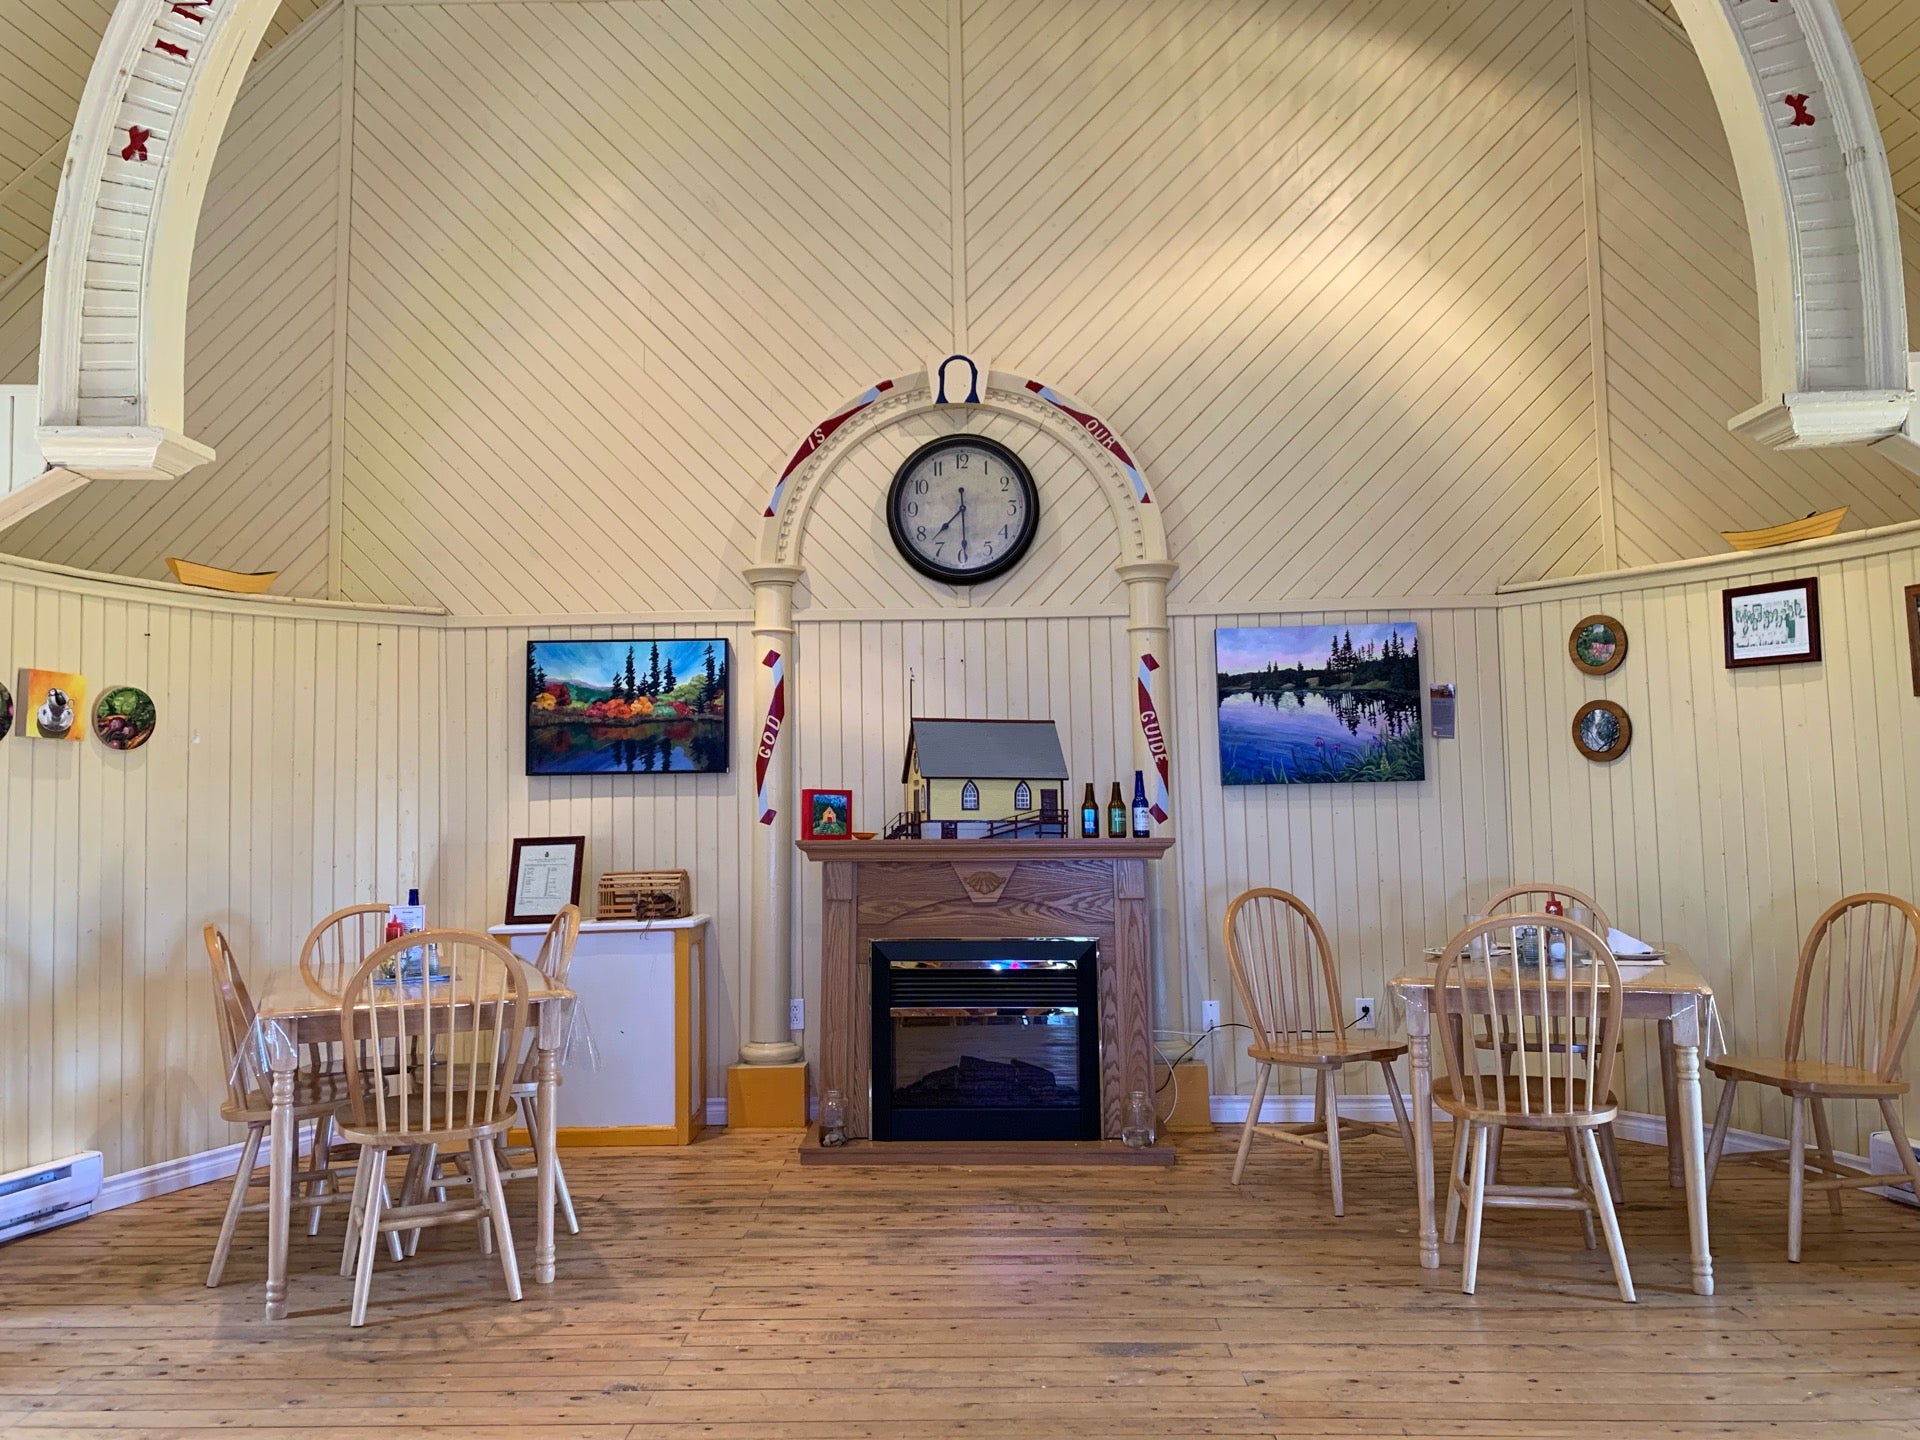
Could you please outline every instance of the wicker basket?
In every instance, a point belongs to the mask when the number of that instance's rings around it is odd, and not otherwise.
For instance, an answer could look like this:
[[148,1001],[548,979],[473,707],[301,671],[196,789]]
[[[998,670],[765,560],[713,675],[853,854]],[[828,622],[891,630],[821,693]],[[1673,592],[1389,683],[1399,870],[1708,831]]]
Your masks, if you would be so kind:
[[690,878],[686,870],[655,870],[631,872],[606,872],[599,878],[595,919],[602,920],[653,920],[682,918],[692,914]]

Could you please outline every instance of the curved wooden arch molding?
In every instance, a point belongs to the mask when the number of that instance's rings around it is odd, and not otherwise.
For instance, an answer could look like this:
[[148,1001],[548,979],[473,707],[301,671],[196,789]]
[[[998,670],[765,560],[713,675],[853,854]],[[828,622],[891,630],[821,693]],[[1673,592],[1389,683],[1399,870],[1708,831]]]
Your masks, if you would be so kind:
[[184,434],[185,314],[195,235],[213,158],[248,65],[276,9],[276,0],[119,0],[91,68],[60,179],[46,262],[41,338],[39,443],[51,467],[90,478],[172,479],[213,458],[213,451]]
[[1883,142],[1863,74],[1833,0],[1673,0],[1713,92],[1735,163],[1750,235],[1758,294],[1761,353],[1761,401],[1728,423],[1735,433],[1776,448],[1875,443],[1902,430],[1914,400],[1909,374],[1903,274],[1895,197]]
[[1117,564],[1168,561],[1164,528],[1146,476],[1116,433],[1086,407],[1043,383],[1005,372],[991,371],[970,399],[940,399],[929,371],[884,380],[839,407],[806,436],[776,480],[763,514],[757,564],[804,568],[804,535],[821,483],[844,454],[867,435],[918,415],[965,406],[1021,418],[1064,441],[1087,463],[1113,513],[1121,541]]

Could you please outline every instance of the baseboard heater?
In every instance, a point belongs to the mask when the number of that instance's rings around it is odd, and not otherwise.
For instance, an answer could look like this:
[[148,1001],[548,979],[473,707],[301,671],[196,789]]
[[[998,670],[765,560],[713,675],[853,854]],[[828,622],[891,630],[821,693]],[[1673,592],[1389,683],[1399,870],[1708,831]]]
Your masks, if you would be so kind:
[[0,1175],[0,1243],[88,1217],[100,1193],[103,1173],[101,1152],[91,1151]]

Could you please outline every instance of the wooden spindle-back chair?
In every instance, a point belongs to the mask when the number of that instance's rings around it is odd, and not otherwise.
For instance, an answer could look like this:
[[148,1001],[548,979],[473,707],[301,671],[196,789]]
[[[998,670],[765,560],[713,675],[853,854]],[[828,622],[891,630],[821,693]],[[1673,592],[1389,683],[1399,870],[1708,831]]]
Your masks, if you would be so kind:
[[[1453,1240],[1461,1204],[1468,1208],[1463,1290],[1471,1295],[1476,1287],[1483,1215],[1486,1205],[1578,1211],[1587,1227],[1599,1219],[1622,1300],[1636,1299],[1595,1130],[1614,1119],[1618,1104],[1612,1092],[1624,998],[1618,966],[1600,933],[1563,916],[1507,914],[1476,921],[1450,940],[1439,959],[1434,992],[1444,1022],[1438,1025],[1447,1078],[1434,1084],[1434,1102],[1456,1119],[1456,1142],[1449,1187],[1447,1238]],[[1493,1140],[1507,1128],[1561,1132],[1575,1170],[1571,1187],[1500,1184],[1490,1173],[1489,1153]],[[1465,1028],[1483,1016],[1509,1022],[1517,1033],[1551,1034],[1557,1026],[1585,1038],[1581,1044],[1516,1046],[1505,1053],[1465,1042]],[[1459,1024],[1453,1023],[1457,988]]]
[[307,936],[299,956],[300,971],[311,987],[323,994],[337,997],[366,957],[385,942],[385,933],[391,911],[386,904],[355,904],[339,909],[322,919]]
[[[364,1324],[377,1236],[434,1225],[480,1222],[483,1249],[495,1238],[510,1298],[522,1295],[514,1249],[493,1143],[515,1119],[511,1083],[525,1035],[528,989],[525,966],[509,949],[487,935],[453,930],[424,930],[384,944],[365,959],[341,992],[341,1024],[350,1097],[335,1118],[343,1137],[362,1146],[350,1235],[359,1241],[351,1325]],[[386,1200],[379,1183],[390,1150],[450,1149],[465,1146],[473,1186],[468,1199],[418,1202],[408,1190],[397,1206]],[[424,978],[420,961],[434,964],[434,978]]]
[[[554,985],[565,987],[581,922],[579,907],[570,904],[562,909],[551,922],[531,966]],[[519,1105],[521,1118],[530,1138],[538,1133],[539,1054],[530,1030],[510,1091]],[[497,1142],[502,1182],[538,1177],[537,1149],[510,1149],[504,1137]],[[443,1197],[446,1184],[468,1181],[460,1155],[448,1157],[444,1173],[437,1156],[429,1152],[421,1172],[423,1184],[436,1190]],[[553,1161],[558,1205],[570,1234],[579,1234],[578,1218],[560,1158],[556,1153]],[[418,1233],[409,1242],[409,1254],[417,1247]]]
[[1288,1122],[1269,1127],[1280,1137],[1325,1153],[1329,1164],[1335,1216],[1344,1215],[1341,1141],[1372,1135],[1384,1127],[1339,1117],[1335,1077],[1348,1064],[1375,1062],[1380,1064],[1404,1148],[1412,1155],[1411,1131],[1393,1063],[1408,1050],[1406,1044],[1349,1031],[1337,969],[1323,926],[1304,900],[1282,889],[1251,888],[1228,905],[1223,926],[1225,948],[1242,1011],[1256,1035],[1246,1052],[1257,1064],[1256,1080],[1232,1175],[1232,1183],[1239,1184],[1274,1066],[1311,1070],[1315,1077],[1315,1118],[1309,1122]]
[[[1707,1154],[1708,1185],[1717,1173],[1739,1084],[1749,1082],[1779,1090],[1789,1103],[1788,1145],[1727,1158],[1785,1160],[1789,1178],[1788,1259],[1800,1260],[1806,1188],[1825,1191],[1832,1214],[1840,1214],[1843,1190],[1910,1182],[1920,1195],[1920,1169],[1903,1126],[1898,1101],[1911,1087],[1901,1076],[1903,1054],[1920,1008],[1920,908],[1897,896],[1872,892],[1847,896],[1828,908],[1815,922],[1801,948],[1781,1057],[1727,1054],[1706,1064],[1725,1083]],[[1897,1174],[1875,1174],[1835,1160],[1825,1101],[1876,1100],[1903,1167]],[[1816,1155],[1808,1159],[1806,1128],[1811,1115]]]
[[[221,1282],[241,1214],[268,1211],[268,1201],[247,1202],[247,1191],[252,1184],[267,1185],[267,1176],[255,1177],[260,1148],[271,1121],[271,1089],[263,1058],[264,1041],[258,1030],[255,1008],[228,939],[215,925],[207,924],[202,933],[209,960],[226,1090],[220,1113],[224,1120],[248,1127],[206,1284],[214,1288]],[[310,1211],[310,1229],[316,1227],[321,1206],[347,1199],[339,1184],[345,1173],[331,1171],[325,1164],[325,1133],[335,1107],[347,1097],[343,1080],[335,1075],[302,1070],[295,1075],[293,1115],[296,1125],[313,1122],[312,1166],[307,1172],[295,1172],[293,1207]]]
[[[1564,915],[1606,939],[1612,924],[1602,906],[1590,895],[1559,882],[1531,881],[1513,885],[1489,898],[1484,914],[1489,918],[1502,915],[1547,913],[1548,904],[1558,902]],[[1615,1201],[1624,1194],[1613,1125],[1609,1124],[1599,1128],[1597,1135]],[[1522,1042],[1509,1021],[1497,1021],[1490,1016],[1478,1032],[1479,1043],[1505,1051]],[[1562,1023],[1555,1020],[1544,1035],[1530,1032],[1525,1043],[1551,1046],[1583,1043],[1579,1036],[1568,1036]],[[1489,1176],[1497,1178],[1501,1149],[1497,1134],[1491,1143]],[[1671,1068],[1669,1048],[1662,1046],[1663,1063]],[[1624,1030],[1616,1043],[1624,1049]]]

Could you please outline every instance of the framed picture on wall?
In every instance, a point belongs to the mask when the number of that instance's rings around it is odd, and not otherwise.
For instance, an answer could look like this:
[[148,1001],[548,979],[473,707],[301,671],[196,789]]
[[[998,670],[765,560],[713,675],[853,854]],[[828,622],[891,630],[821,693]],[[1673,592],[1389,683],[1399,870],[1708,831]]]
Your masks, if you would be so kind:
[[1221,784],[1226,786],[1420,781],[1426,778],[1422,730],[1418,624],[1409,620],[1353,624],[1216,629],[1215,638]]
[[1821,641],[1816,578],[1810,577],[1723,590],[1725,661],[1727,669],[1821,660]]
[[579,903],[584,865],[585,836],[518,838],[513,841],[505,922],[509,924],[548,924],[565,905]]
[[1914,694],[1920,697],[1920,585],[1906,587],[1904,593],[1904,605]]
[[615,640],[537,640],[529,642],[527,666],[526,770],[529,775],[716,773],[729,770],[729,646],[723,637],[684,638],[643,635]]

